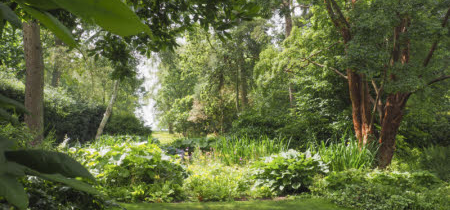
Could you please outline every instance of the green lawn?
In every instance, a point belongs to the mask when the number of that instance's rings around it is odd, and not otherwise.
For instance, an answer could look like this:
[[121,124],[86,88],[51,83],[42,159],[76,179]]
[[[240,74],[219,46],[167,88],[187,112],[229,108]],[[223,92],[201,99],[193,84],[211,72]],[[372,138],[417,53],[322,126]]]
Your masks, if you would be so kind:
[[152,133],[152,137],[157,138],[162,144],[166,144],[170,143],[176,139],[179,138],[183,137],[182,136],[181,134],[169,134],[169,132],[165,131],[153,131]]
[[295,210],[299,210],[303,209],[308,210],[349,210],[346,208],[339,207],[325,200],[319,199],[297,199],[299,200],[281,201],[250,201],[228,202],[209,202],[175,203],[152,203],[120,204],[128,210],[145,210],[149,209],[156,210],[179,210],[183,209],[196,210],[204,210],[208,209],[215,210],[230,210],[234,209],[245,210],[286,210],[290,209]]

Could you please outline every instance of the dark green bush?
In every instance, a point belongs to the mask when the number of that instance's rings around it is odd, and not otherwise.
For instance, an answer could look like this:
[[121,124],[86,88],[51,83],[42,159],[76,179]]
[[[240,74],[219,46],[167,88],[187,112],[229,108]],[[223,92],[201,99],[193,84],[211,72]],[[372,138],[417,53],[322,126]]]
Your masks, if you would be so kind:
[[[57,89],[50,87],[45,87],[44,98],[44,110],[45,136],[53,131],[57,142],[61,142],[66,136],[73,140],[77,140],[81,142],[85,142],[94,139],[99,125],[102,119],[106,108],[103,105],[93,104],[83,101],[79,101],[70,96],[61,89]],[[143,123],[133,115],[124,115],[112,116],[106,127],[105,132],[110,135],[121,134],[134,134],[146,136],[150,134],[151,130],[143,125]],[[0,74],[0,94],[22,103],[24,102],[24,93],[25,87],[22,82],[5,74]],[[113,125],[108,125],[110,122]]]
[[268,187],[276,194],[284,194],[304,192],[309,190],[309,186],[313,183],[313,178],[316,174],[328,172],[328,167],[322,163],[321,159],[318,155],[312,156],[309,152],[303,153],[293,150],[289,150],[289,151],[270,156],[261,161],[256,162],[253,166],[255,170],[252,176],[255,180],[256,186],[264,187]]
[[110,119],[109,120],[105,127],[104,133],[106,134],[115,135],[129,135],[144,136],[146,137],[151,135],[151,128],[145,126],[143,122],[139,119],[132,113],[117,113],[113,112]]
[[426,171],[412,172],[402,172],[380,171],[376,170],[372,171],[363,171],[352,169],[347,171],[337,172],[333,172],[324,178],[317,178],[311,188],[313,193],[327,198],[340,205],[357,209],[377,210],[393,209],[397,210],[408,209],[446,209],[449,205],[450,186],[446,183],[441,181],[434,175]]

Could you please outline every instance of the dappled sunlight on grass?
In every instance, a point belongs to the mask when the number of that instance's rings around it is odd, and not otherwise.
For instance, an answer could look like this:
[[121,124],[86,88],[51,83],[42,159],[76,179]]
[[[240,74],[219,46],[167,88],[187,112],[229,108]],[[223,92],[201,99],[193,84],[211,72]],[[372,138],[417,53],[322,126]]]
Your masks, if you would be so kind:
[[309,210],[344,210],[349,208],[339,207],[325,200],[319,199],[300,199],[302,200],[280,201],[250,201],[228,202],[207,202],[201,203],[197,202],[193,203],[168,203],[164,204],[152,203],[120,204],[129,210],[145,210],[147,209],[164,210],[193,209],[191,210],[212,209],[218,209],[222,210],[235,209],[251,210],[255,209],[260,210],[285,210],[289,209],[298,210],[302,209]]

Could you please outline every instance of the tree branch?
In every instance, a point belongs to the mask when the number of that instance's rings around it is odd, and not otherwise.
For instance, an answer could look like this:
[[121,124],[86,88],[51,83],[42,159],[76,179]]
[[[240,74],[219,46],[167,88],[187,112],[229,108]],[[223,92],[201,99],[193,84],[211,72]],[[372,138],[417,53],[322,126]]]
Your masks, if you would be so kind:
[[315,53],[311,55],[306,58],[302,59],[302,61],[308,60],[313,57],[321,53],[322,51],[327,50],[331,48],[337,44],[342,42],[343,41],[340,41],[336,42],[323,49],[322,49]]
[[338,14],[341,21],[342,22],[346,25],[347,28],[345,29],[349,30],[350,29],[350,25],[349,24],[343,15],[340,9],[335,0],[331,0],[331,2],[334,8]]
[[[438,37],[432,45],[431,49],[430,49],[428,54],[424,61],[423,66],[426,67],[429,63],[437,47],[437,45],[440,39],[440,35],[439,33]],[[443,21],[441,25],[444,28],[446,26],[448,19],[450,15],[450,7],[444,17]]]
[[[337,69],[332,67],[328,67],[328,68],[329,68],[342,77],[346,79],[348,79],[348,77]],[[308,62],[320,67],[325,68],[327,67],[328,66],[326,66],[322,64],[320,64],[311,60],[306,59]]]
[[427,83],[427,86],[432,85],[434,83],[442,81],[450,78],[450,75],[445,75],[443,76],[442,76],[430,81],[430,82]]

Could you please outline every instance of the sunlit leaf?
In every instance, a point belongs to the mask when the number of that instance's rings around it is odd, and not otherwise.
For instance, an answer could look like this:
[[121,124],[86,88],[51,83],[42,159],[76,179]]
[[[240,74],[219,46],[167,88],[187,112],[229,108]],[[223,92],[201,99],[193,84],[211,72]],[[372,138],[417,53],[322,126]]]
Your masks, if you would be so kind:
[[149,35],[153,34],[148,27],[142,23],[136,14],[125,4],[119,0],[98,0],[94,1],[90,0],[52,0],[58,5],[68,11],[84,19],[90,21],[115,34],[122,36],[128,36],[137,34],[145,31]]

